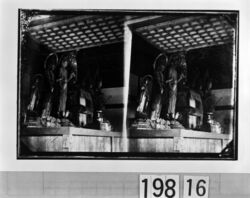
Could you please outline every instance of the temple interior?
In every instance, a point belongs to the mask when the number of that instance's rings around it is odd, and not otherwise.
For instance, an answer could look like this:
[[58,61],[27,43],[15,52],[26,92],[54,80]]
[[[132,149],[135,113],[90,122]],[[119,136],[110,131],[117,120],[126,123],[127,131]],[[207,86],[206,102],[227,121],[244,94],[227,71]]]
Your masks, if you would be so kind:
[[[74,157],[85,158],[142,158],[202,158],[235,159],[237,155],[237,38],[238,31],[237,20],[237,13],[231,12],[220,13],[164,12],[154,13],[140,12],[48,11],[20,10],[19,60],[18,113],[19,118],[18,141],[18,157],[23,158],[43,157],[50,158],[57,157],[70,158]],[[170,118],[167,112],[170,104],[168,83],[164,84],[164,88],[160,95],[161,99],[157,104],[161,112],[153,116],[154,98],[156,94],[154,87],[157,59],[162,56],[167,59],[162,76],[168,76],[167,70],[173,65],[174,57],[184,60],[185,66],[176,68],[178,82],[176,86],[177,91],[173,110]],[[150,85],[144,85],[145,79],[149,79]],[[129,57],[129,61],[124,60]],[[129,75],[124,74],[128,71]]]

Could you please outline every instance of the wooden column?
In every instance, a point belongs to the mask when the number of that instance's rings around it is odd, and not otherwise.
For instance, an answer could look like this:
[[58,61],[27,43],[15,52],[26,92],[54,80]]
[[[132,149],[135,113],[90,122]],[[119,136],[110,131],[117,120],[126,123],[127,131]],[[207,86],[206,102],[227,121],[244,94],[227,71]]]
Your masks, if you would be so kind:
[[129,142],[127,135],[128,137],[127,128],[127,112],[128,102],[129,86],[130,68],[131,58],[132,40],[132,33],[128,25],[125,22],[124,27],[124,113],[123,122],[122,139],[123,151],[126,152],[128,151],[128,140]]

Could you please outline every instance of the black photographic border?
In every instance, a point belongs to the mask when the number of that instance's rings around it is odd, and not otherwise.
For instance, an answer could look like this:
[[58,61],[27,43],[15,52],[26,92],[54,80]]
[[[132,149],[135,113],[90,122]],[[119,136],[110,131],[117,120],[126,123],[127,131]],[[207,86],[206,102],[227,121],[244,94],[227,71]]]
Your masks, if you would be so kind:
[[[73,160],[77,159],[90,160],[238,160],[238,121],[239,75],[239,20],[240,14],[239,10],[125,10],[121,9],[111,10],[102,10],[104,9],[96,10],[91,9],[83,10],[47,10],[25,9],[18,9],[18,40],[18,45],[17,72],[17,140],[16,144],[17,148],[17,160],[24,159],[42,159],[63,160],[68,159]],[[233,118],[233,151],[234,151],[232,156],[224,156],[219,154],[209,153],[159,153],[119,152],[109,153],[111,152],[57,152],[56,154],[52,152],[37,152],[33,155],[22,155],[20,151],[20,143],[21,127],[20,129],[21,121],[20,103],[21,69],[21,47],[20,38],[21,34],[20,29],[20,15],[21,11],[27,11],[36,12],[40,14],[72,14],[76,15],[91,14],[117,14],[126,15],[133,14],[141,15],[158,14],[172,14],[176,13],[181,14],[192,14],[196,13],[199,14],[210,14],[208,13],[219,14],[237,14],[235,41],[236,54],[235,65],[235,76],[233,76],[233,80],[235,80],[234,95],[234,106],[235,106]]]

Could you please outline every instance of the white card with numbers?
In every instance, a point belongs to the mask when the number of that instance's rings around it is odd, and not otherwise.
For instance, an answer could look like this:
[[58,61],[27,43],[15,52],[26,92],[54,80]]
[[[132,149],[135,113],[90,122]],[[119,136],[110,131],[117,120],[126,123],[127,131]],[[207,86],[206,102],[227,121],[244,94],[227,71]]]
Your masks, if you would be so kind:
[[207,176],[184,176],[184,185],[183,198],[208,198],[209,188],[209,177]]
[[140,175],[140,198],[179,198],[179,175]]

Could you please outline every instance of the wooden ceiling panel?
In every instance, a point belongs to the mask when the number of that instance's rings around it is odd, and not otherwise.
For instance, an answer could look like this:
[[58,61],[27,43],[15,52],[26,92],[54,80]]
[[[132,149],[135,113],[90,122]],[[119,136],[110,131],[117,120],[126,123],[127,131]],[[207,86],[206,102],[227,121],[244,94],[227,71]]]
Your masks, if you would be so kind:
[[194,17],[190,17],[178,18],[171,21],[165,21],[161,18],[159,23],[155,22],[154,24],[147,23],[149,24],[146,26],[138,26],[134,31],[146,40],[162,51],[168,52],[169,53],[179,51],[187,51],[191,49],[216,45],[220,45],[228,43],[233,42],[233,33],[234,29],[223,16],[206,16]]
[[[147,20],[137,24],[133,24],[131,29],[150,43],[162,51],[168,52],[169,53],[177,51],[186,51],[197,48],[225,44],[233,41],[234,29],[228,21],[223,15],[209,15],[181,16],[177,17],[161,16],[156,17],[152,17]],[[47,46],[51,51],[58,52],[92,47],[104,45],[117,42],[122,42],[124,38],[124,22],[134,17],[129,18],[121,15],[85,15],[83,16],[77,16],[63,17],[55,21],[46,21],[46,23],[33,23],[34,25],[30,27],[30,35],[33,39],[42,44]],[[138,20],[139,16],[133,16]]]
[[63,19],[59,21],[53,22],[49,22],[45,24],[40,24],[30,27],[30,34],[32,38],[41,44],[45,45],[52,51],[69,51],[74,49],[94,47],[111,43],[119,42],[123,42],[123,33],[124,17],[120,16],[94,16],[83,17],[79,16],[68,19]]

